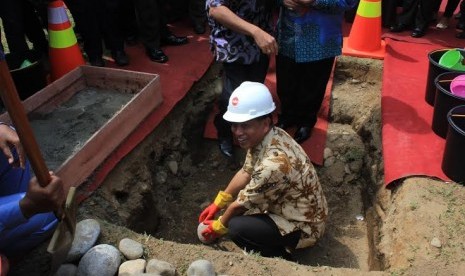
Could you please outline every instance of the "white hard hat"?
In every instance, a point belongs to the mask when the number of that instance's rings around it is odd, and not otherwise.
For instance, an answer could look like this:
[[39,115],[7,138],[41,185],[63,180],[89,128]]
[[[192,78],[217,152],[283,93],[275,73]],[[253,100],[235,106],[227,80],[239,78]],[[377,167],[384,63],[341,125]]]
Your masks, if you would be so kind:
[[226,121],[240,123],[262,116],[269,114],[274,111],[276,107],[269,90],[263,83],[246,81],[234,90],[230,97],[227,110],[223,117]]

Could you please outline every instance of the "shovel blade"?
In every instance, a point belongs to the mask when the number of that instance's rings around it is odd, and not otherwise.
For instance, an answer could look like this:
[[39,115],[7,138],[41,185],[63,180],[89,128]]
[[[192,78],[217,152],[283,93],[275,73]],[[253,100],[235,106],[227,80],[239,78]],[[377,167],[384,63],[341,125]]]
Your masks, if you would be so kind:
[[76,226],[76,207],[75,198],[76,188],[71,186],[68,193],[64,209],[64,216],[58,225],[52,237],[48,247],[47,251],[52,254],[52,262],[51,266],[53,275],[56,272],[61,264],[65,261],[68,253],[72,245],[74,238]]

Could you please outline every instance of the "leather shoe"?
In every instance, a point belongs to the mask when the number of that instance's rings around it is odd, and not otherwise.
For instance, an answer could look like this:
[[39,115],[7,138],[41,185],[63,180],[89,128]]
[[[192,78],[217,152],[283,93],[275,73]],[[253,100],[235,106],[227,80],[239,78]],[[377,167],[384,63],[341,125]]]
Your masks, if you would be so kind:
[[458,24],[457,22],[456,29],[462,30],[465,30],[465,22],[459,22]]
[[162,63],[164,63],[168,61],[168,57],[161,49],[155,48],[147,48],[146,51],[146,53],[151,60],[155,62]]
[[455,36],[456,38],[461,39],[465,39],[465,31],[463,32],[457,33]]
[[303,142],[309,138],[312,132],[312,129],[314,128],[302,126],[298,128],[294,135],[294,140],[299,144]]
[[204,23],[194,23],[194,27],[193,28],[195,33],[198,34],[204,34],[206,32],[205,25]]
[[97,57],[93,58],[90,58],[89,61],[92,66],[101,67],[105,67],[105,63],[102,57]]
[[128,65],[129,63],[129,59],[126,53],[122,50],[118,50],[116,51],[112,51],[112,57],[117,65],[122,66]]
[[423,29],[419,28],[414,28],[413,33],[412,31],[411,37],[418,38],[423,37],[425,35],[425,31]]
[[221,153],[227,157],[231,158],[234,154],[233,149],[233,145],[231,140],[229,139],[219,139],[219,146]]
[[160,42],[161,45],[167,45],[176,46],[186,44],[188,43],[188,41],[187,37],[179,37],[172,34],[162,38]]
[[400,23],[390,27],[390,31],[395,33],[402,32],[407,29],[407,25]]

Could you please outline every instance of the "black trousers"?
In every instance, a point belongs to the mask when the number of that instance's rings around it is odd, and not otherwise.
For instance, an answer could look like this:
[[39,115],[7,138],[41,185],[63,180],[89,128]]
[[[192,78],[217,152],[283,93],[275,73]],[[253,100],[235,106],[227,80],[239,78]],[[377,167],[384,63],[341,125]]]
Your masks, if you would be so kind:
[[[453,13],[458,6],[460,1],[461,0],[447,0],[447,2],[443,16],[449,18],[451,18],[453,15]],[[440,4],[440,1],[439,2]]]
[[10,53],[15,53],[21,56],[26,54],[29,50],[26,40],[26,35],[33,44],[34,49],[45,55],[48,51],[48,45],[42,25],[34,6],[27,0],[0,0],[0,17],[3,22],[3,26]]
[[165,10],[164,11],[165,4],[164,0],[134,0],[134,4],[136,11],[138,21],[139,25],[139,35],[142,42],[146,48],[160,48],[160,38],[168,36],[169,32],[167,26],[167,22]]
[[300,230],[283,236],[274,222],[268,215],[262,214],[258,215],[249,215],[233,217],[230,221],[228,226],[229,232],[229,236],[234,243],[239,247],[248,251],[258,252],[265,257],[282,257],[286,259],[291,259],[291,254],[286,251],[286,247],[294,250],[300,238],[301,232]]
[[278,118],[282,121],[290,124],[294,124],[299,126],[312,127],[316,124],[317,116],[323,100],[327,84],[330,76],[334,61],[334,57],[307,63],[298,63],[287,57],[278,55],[276,60],[277,92],[281,105],[281,112]]
[[184,17],[184,15],[188,14],[192,22],[197,23],[205,23],[207,18],[206,17],[206,0],[171,0],[170,2],[172,17],[175,19],[179,19]]
[[264,83],[269,64],[269,56],[262,54],[259,61],[256,63],[251,64],[229,63],[223,63],[223,85],[222,92],[218,100],[219,113],[215,117],[214,122],[217,132],[218,138],[223,139],[232,139],[231,124],[225,120],[222,117],[226,111],[231,94],[243,81],[251,81]]
[[435,6],[435,1],[429,0],[403,0],[402,11],[398,17],[398,23],[409,26],[412,25],[417,28],[423,29],[423,30],[427,28],[432,19],[433,13]]
[[119,51],[124,49],[124,39],[120,28],[121,12],[121,0],[81,0],[83,10],[82,17],[82,21],[80,25],[84,42],[84,48],[90,59],[102,56],[103,52],[102,42],[104,41],[106,48],[107,48],[113,51]]

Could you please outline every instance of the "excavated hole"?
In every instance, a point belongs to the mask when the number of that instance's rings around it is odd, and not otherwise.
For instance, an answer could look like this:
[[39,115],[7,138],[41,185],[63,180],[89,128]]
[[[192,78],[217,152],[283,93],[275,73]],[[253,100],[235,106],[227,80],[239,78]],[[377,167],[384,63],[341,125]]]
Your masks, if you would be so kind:
[[[216,142],[203,138],[203,128],[216,98],[220,91],[221,67],[215,63],[206,74],[151,134],[115,167],[98,190],[80,205],[79,218],[97,218],[161,239],[182,243],[199,244],[196,234],[197,218],[201,211],[228,182],[241,164],[245,153],[237,149],[238,159],[230,162],[219,153]],[[378,223],[378,216],[375,211],[376,195],[382,182],[382,170],[380,135],[380,94],[382,66],[376,66],[376,61],[344,57],[338,59],[334,80],[330,124],[325,154],[325,164],[317,169],[329,203],[330,213],[326,234],[316,246],[296,253],[298,262],[305,265],[355,268],[363,270],[383,270],[383,264],[376,251]],[[221,250],[240,252],[238,248],[226,238],[211,247]]]

